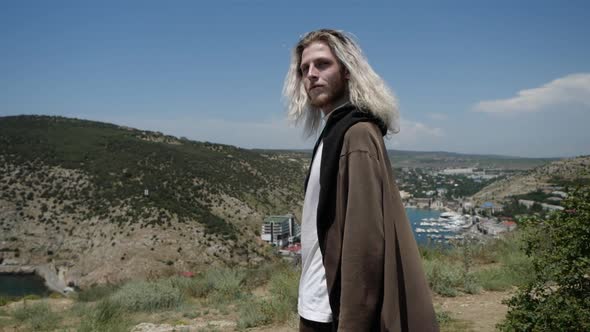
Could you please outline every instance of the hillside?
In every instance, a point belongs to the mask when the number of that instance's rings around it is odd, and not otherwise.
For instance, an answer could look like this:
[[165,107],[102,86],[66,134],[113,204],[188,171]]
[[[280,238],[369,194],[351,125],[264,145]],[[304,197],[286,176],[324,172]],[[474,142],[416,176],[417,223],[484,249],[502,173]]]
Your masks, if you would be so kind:
[[[398,168],[425,168],[432,169],[455,168],[474,168],[493,169],[514,170],[518,171],[522,170],[526,170],[545,165],[553,161],[559,160],[556,158],[529,158],[495,155],[465,154],[440,151],[431,152],[427,151],[390,150],[388,152],[393,167]],[[311,158],[312,150],[256,150],[264,153],[285,156],[295,159],[307,159]]]
[[525,170],[544,165],[551,161],[556,160],[555,158],[529,158],[495,155],[466,154],[449,152],[437,151],[434,152],[422,151],[388,150],[391,161],[394,167],[427,168],[435,169],[450,168],[475,168],[494,169],[517,170]]
[[499,203],[503,201],[509,196],[520,195],[539,190],[544,187],[549,186],[574,187],[579,184],[590,185],[590,156],[581,156],[579,157],[560,160],[528,171],[522,175],[517,175],[492,183],[473,196],[474,201],[479,204],[488,201]]
[[55,271],[62,282],[72,281],[81,286],[141,276],[145,277],[181,271],[197,271],[205,265],[249,264],[264,259],[265,247],[256,240],[261,221],[268,214],[300,213],[304,169],[300,161],[263,154],[231,146],[191,141],[161,134],[103,123],[58,117],[38,116],[0,117],[0,265],[5,266],[47,266],[46,270]]

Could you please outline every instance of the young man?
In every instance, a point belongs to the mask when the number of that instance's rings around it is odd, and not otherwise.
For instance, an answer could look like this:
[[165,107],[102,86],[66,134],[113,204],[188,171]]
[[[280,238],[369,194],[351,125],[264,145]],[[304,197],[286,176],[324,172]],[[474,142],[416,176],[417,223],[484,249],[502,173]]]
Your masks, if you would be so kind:
[[289,115],[295,122],[304,121],[306,130],[310,135],[318,131],[323,116],[325,124],[315,146],[310,170],[307,177],[302,219],[302,273],[299,288],[298,310],[300,317],[300,331],[438,331],[429,288],[422,268],[419,253],[395,183],[383,138],[388,131],[397,132],[398,114],[395,98],[385,83],[370,67],[357,44],[343,32],[323,29],[308,33],[300,40],[294,49],[283,92],[288,101]]

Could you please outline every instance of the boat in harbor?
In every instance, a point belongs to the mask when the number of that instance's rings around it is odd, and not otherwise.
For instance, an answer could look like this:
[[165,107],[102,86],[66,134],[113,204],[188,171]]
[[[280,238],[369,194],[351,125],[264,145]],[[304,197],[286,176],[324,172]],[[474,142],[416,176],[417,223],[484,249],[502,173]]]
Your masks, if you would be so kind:
[[472,218],[470,215],[464,215],[453,212],[442,212],[438,218],[424,218],[418,223],[419,227],[414,230],[418,233],[426,233],[425,236],[435,241],[439,241],[446,242],[452,240],[458,240],[463,239],[462,233],[473,225]]

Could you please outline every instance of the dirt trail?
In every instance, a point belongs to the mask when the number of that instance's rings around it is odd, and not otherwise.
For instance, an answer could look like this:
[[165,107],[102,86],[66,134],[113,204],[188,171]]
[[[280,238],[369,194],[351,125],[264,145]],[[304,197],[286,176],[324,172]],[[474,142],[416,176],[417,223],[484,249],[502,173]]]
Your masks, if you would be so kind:
[[472,323],[473,331],[481,332],[496,331],[495,325],[504,319],[507,312],[507,306],[501,302],[511,296],[511,292],[507,291],[503,292],[489,292],[483,291],[479,294],[470,295],[468,294],[452,298],[448,298],[437,296],[434,297],[434,302],[437,307],[449,313],[453,319],[456,319]]

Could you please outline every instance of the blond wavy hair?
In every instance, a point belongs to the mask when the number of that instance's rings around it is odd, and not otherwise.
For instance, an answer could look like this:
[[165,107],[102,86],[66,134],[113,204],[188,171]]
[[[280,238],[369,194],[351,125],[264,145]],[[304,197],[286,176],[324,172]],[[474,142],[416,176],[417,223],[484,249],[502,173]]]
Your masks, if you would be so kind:
[[321,122],[322,114],[320,109],[311,105],[302,82],[302,74],[300,69],[302,53],[304,49],[314,42],[320,41],[329,46],[332,52],[349,74],[348,84],[349,102],[359,109],[370,113],[385,124],[389,132],[395,133],[399,132],[399,111],[396,97],[384,81],[372,69],[359,46],[350,35],[342,31],[326,29],[322,29],[306,33],[296,45],[293,50],[289,69],[284,82],[283,95],[286,100],[289,119],[297,124],[304,122],[305,133],[310,136],[318,132]]

